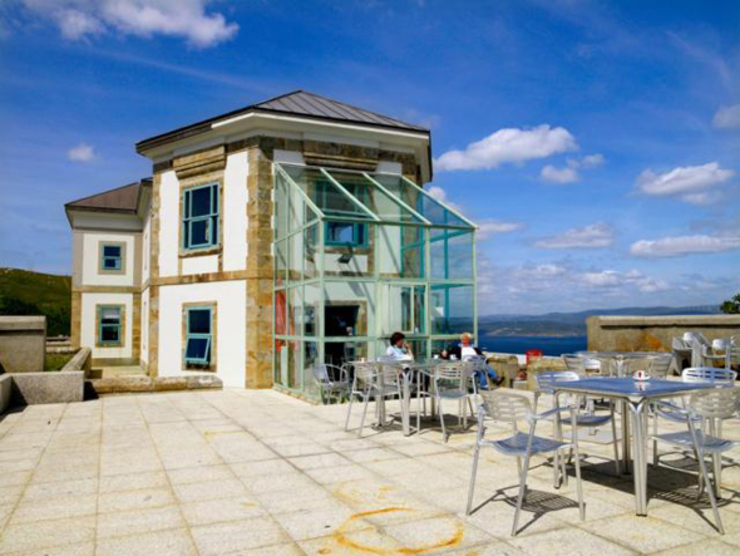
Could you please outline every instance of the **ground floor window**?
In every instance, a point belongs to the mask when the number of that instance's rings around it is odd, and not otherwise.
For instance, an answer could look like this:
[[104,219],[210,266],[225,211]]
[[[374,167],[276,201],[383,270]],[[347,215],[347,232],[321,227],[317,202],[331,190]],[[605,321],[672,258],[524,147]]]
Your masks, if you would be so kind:
[[97,305],[97,345],[103,347],[119,347],[123,345],[123,322],[124,308],[120,305]]
[[213,307],[209,306],[190,306],[185,308],[185,326],[186,330],[185,339],[185,362],[186,366],[210,366],[212,362],[213,324]]

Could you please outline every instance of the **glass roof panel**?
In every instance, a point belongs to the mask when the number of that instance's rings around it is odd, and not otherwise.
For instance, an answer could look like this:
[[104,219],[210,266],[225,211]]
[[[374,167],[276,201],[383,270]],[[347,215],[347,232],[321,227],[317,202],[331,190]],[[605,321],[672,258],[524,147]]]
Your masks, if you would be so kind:
[[387,190],[395,195],[402,201],[434,225],[457,227],[469,229],[474,229],[474,225],[449,207],[412,182],[399,176],[384,174],[376,174],[371,177],[383,185]]

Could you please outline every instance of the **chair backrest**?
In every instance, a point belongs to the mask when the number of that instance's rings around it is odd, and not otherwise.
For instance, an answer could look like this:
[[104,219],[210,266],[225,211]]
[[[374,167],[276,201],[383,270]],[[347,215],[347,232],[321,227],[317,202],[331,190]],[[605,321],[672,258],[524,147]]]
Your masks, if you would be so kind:
[[707,367],[692,367],[682,370],[682,380],[685,382],[702,382],[725,383],[734,383],[737,376],[736,372],[730,369]]
[[562,358],[565,364],[567,370],[582,373],[586,372],[585,362],[585,358],[581,356],[570,354],[563,354]]
[[667,376],[673,361],[673,355],[668,353],[662,355],[651,357],[649,361],[649,370],[651,378],[666,378]]
[[496,390],[485,390],[480,392],[482,399],[482,406],[486,414],[495,421],[510,423],[515,427],[517,421],[527,420],[532,414],[532,408],[529,399],[522,395],[498,389]]
[[673,337],[671,344],[673,350],[679,352],[687,352],[691,349],[689,345],[681,338],[677,337]]
[[320,384],[326,384],[330,382],[330,378],[326,364],[318,364],[313,367],[313,375],[316,382]]
[[473,372],[473,364],[469,362],[457,361],[451,361],[440,364],[435,370],[435,380],[438,386],[445,389],[466,389]]
[[738,410],[738,404],[740,404],[740,388],[728,388],[724,389],[711,390],[696,392],[691,395],[689,401],[689,408],[695,415],[710,419],[727,419],[733,417]]
[[685,332],[683,336],[683,341],[690,345],[694,342],[698,342],[700,345],[709,346],[710,344],[708,340],[702,333],[696,332]]
[[535,374],[535,378],[538,388],[548,387],[552,385],[552,383],[559,382],[576,381],[581,379],[581,375],[573,371],[541,371]]
[[362,383],[371,384],[376,381],[378,372],[376,363],[371,361],[367,361],[363,362],[354,362],[354,372],[357,379]]

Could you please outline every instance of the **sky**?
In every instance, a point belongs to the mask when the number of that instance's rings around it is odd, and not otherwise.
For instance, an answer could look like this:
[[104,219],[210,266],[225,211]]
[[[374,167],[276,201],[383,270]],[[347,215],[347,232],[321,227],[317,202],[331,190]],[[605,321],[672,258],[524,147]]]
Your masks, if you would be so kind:
[[538,313],[633,306],[716,304],[740,291],[740,2],[732,1],[668,1],[504,0],[488,2],[429,0],[310,1],[104,0],[3,0],[0,9],[0,265],[70,274],[72,238],[63,203],[150,176],[151,166],[133,150],[136,141],[296,89],[311,91],[431,128],[435,179],[426,187],[480,225],[478,250],[479,314]]

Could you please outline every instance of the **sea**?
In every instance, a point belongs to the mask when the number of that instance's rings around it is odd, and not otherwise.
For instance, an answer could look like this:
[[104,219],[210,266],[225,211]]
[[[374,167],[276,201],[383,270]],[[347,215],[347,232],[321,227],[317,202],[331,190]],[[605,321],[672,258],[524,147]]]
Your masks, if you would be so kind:
[[583,335],[573,336],[507,336],[483,335],[479,338],[478,345],[483,351],[518,354],[523,354],[530,350],[536,349],[542,351],[543,355],[554,356],[587,350],[587,336]]

